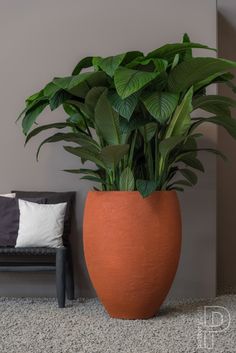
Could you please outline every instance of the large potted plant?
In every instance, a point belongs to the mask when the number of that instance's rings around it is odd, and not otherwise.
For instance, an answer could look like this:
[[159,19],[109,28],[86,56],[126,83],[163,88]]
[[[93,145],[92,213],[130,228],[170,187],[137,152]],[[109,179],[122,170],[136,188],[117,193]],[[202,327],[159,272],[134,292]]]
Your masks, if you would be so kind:
[[[25,109],[21,115],[23,131],[26,136],[26,143],[41,132],[51,129],[64,129],[63,132],[55,132],[41,143],[36,156],[45,143],[64,141],[70,143],[63,147],[68,152],[79,157],[84,164],[89,161],[94,163],[94,168],[88,167],[66,171],[83,175],[81,179],[86,179],[95,183],[94,191],[88,193],[84,217],[84,251],[89,274],[100,299],[112,317],[132,319],[151,317],[157,313],[168,292],[174,278],[179,261],[181,241],[181,220],[178,200],[176,192],[197,184],[197,171],[203,172],[204,168],[198,157],[199,151],[207,151],[225,157],[218,151],[211,148],[198,148],[198,141],[202,136],[198,129],[202,123],[211,123],[222,126],[236,139],[236,121],[231,117],[230,108],[236,105],[236,101],[219,95],[207,95],[206,88],[213,83],[219,82],[234,87],[231,81],[233,76],[228,71],[236,66],[236,62],[212,57],[192,57],[192,48],[212,49],[200,44],[191,42],[186,34],[182,43],[167,44],[145,55],[141,52],[134,51],[105,58],[99,57],[86,57],[79,62],[69,77],[55,78],[40,91],[27,98]],[[62,106],[67,116],[63,122],[34,126],[40,113],[47,107],[54,110]],[[210,113],[208,117],[196,116],[191,118],[191,113],[199,108]]]

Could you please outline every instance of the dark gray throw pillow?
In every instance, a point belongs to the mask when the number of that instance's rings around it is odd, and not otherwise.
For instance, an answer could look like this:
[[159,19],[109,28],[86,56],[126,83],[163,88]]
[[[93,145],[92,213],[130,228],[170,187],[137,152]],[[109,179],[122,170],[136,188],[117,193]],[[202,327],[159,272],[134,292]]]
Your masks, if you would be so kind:
[[46,198],[46,203],[48,204],[67,203],[64,225],[63,238],[63,243],[66,247],[68,244],[68,240],[71,230],[71,221],[72,211],[76,193],[74,192],[58,192],[38,191],[11,191],[16,194],[16,197],[21,198],[25,197],[36,198],[34,197]]
[[[0,196],[0,246],[3,247],[7,246],[11,247],[15,246],[18,233],[19,225],[19,207],[17,198],[12,198],[4,197]],[[46,198],[35,198],[25,197],[21,199],[23,199],[27,201],[44,204],[46,203]]]

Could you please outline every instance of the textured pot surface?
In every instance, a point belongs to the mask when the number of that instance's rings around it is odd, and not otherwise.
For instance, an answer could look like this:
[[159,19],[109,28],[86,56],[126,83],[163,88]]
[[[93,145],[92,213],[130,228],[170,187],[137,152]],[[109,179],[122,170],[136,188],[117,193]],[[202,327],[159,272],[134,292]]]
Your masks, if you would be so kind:
[[169,290],[174,278],[177,268],[180,254],[181,242],[181,219],[178,199],[175,191],[167,191],[155,192],[144,200],[138,192],[129,192],[115,191],[113,192],[89,192],[87,198],[84,217],[84,251],[89,274],[98,296],[111,317],[130,319],[144,319],[156,315]]

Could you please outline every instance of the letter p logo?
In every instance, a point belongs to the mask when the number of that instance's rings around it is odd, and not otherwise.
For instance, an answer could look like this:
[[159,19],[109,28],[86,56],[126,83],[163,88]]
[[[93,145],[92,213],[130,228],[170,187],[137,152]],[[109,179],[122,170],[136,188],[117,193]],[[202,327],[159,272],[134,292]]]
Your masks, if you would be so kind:
[[217,333],[222,333],[226,331],[230,326],[231,319],[229,311],[225,307],[219,306],[204,306],[204,311],[203,322],[199,322],[198,333],[198,348],[213,349],[214,345],[214,335]]

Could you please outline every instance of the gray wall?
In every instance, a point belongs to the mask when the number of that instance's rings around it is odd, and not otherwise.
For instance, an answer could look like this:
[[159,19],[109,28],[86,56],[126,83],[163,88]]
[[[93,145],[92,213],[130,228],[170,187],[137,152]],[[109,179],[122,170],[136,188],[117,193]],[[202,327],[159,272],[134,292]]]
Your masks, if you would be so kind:
[[[229,162],[225,164],[220,160],[218,164],[218,251],[218,288],[219,292],[236,291],[236,269],[235,262],[236,236],[235,232],[236,228],[236,219],[235,215],[236,195],[235,183],[236,177],[236,143],[223,129],[219,129],[219,148],[228,156]],[[219,55],[236,61],[236,4],[235,0],[218,0],[218,37]],[[220,93],[228,96],[235,97],[231,90],[224,87],[219,86]],[[234,110],[234,116],[236,116],[236,110]]]
[[[175,0],[98,0],[43,0],[39,1],[25,0],[0,0],[0,41],[1,45],[0,64],[0,96],[1,118],[0,141],[0,193],[7,192],[12,188],[42,190],[77,190],[77,223],[73,236],[75,268],[81,295],[92,295],[93,292],[87,276],[83,260],[81,234],[83,207],[86,194],[90,187],[90,183],[80,182],[76,176],[63,174],[60,170],[67,168],[75,168],[79,166],[78,160],[65,153],[60,145],[48,146],[43,149],[39,164],[35,160],[35,153],[38,140],[24,148],[24,138],[14,121],[23,106],[24,98],[36,91],[55,76],[68,75],[79,59],[87,54],[108,55],[123,51],[137,49],[148,51],[167,42],[180,41],[184,32],[188,32],[192,40],[201,42],[216,47],[216,9],[215,0]],[[204,156],[206,164],[206,175],[200,176],[198,186],[193,190],[185,192],[181,199],[183,214],[183,250],[179,268],[171,295],[177,297],[206,297],[215,295],[215,284],[216,210],[216,161],[214,157]],[[53,277],[49,276],[33,275],[0,275],[0,295],[54,295]],[[56,111],[53,115],[47,111],[41,119],[42,123],[63,120],[63,112]],[[204,143],[208,145],[216,142],[216,129],[208,125],[205,129],[206,137]],[[200,55],[214,55],[214,53],[199,51]]]

